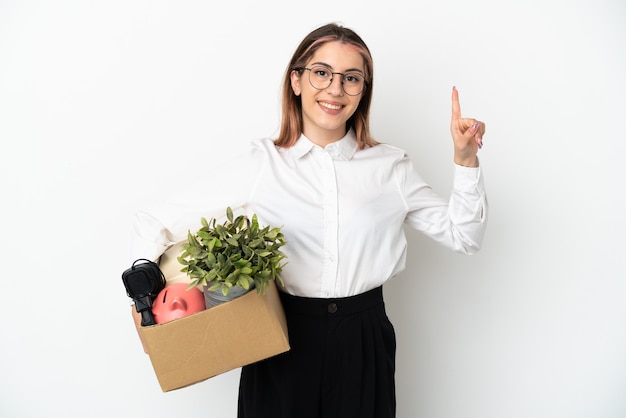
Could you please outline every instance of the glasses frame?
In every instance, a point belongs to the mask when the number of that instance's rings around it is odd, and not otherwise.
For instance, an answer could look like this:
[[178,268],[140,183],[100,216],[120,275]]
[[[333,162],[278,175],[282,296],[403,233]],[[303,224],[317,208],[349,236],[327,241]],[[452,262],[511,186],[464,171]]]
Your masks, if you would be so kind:
[[[304,67],[301,68],[302,71],[307,70],[309,71],[309,82],[314,89],[318,90],[322,90],[326,89],[332,85],[335,75],[341,75],[341,84],[342,90],[346,95],[354,97],[359,95],[363,93],[366,88],[368,84],[364,74],[359,71],[351,71],[354,73],[359,73],[363,78],[363,85],[362,90],[355,94],[351,94],[346,91],[344,85],[344,78],[346,73],[338,72],[333,72],[331,68],[323,65],[319,65],[319,67],[326,69],[331,75],[329,82],[327,86],[323,88],[319,88],[314,85],[311,79],[311,73],[314,68]],[[347,72],[349,74],[352,72]]]

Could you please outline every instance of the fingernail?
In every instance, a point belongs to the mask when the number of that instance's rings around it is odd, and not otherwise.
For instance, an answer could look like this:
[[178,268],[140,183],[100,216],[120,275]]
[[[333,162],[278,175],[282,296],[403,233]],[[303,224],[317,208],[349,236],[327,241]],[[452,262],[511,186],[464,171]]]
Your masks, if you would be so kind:
[[471,128],[471,129],[475,131],[476,130],[478,129],[479,123],[477,122],[473,124]]
[[478,148],[481,149],[482,149],[483,145],[483,143],[481,139],[478,143]]

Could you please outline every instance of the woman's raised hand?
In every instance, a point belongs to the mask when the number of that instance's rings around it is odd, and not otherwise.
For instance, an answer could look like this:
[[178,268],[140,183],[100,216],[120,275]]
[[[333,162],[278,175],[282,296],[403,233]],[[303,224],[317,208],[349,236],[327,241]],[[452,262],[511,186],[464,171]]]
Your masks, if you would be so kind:
[[452,115],[450,128],[454,144],[454,160],[456,164],[465,166],[474,167],[478,167],[478,160],[476,156],[478,149],[482,148],[485,129],[485,123],[472,118],[462,118],[461,114],[458,90],[453,86],[452,95]]

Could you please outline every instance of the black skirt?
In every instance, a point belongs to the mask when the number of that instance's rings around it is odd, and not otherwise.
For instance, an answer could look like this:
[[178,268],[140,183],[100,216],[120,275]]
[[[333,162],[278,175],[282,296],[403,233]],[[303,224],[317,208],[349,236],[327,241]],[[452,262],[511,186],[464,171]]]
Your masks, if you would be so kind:
[[396,342],[394,329],[386,314],[381,286],[363,294],[347,298],[325,299],[297,297],[281,293],[281,300],[286,313],[291,350],[285,353],[242,368],[240,381],[238,411],[238,418],[394,418],[396,409],[395,392],[395,360]]

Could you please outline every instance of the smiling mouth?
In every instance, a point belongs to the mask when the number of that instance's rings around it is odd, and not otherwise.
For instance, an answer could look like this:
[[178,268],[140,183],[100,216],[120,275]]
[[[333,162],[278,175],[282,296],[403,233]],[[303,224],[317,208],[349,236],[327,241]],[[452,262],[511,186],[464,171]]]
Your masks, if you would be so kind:
[[330,110],[338,110],[342,108],[342,106],[340,105],[335,105],[324,102],[319,102],[320,106]]

